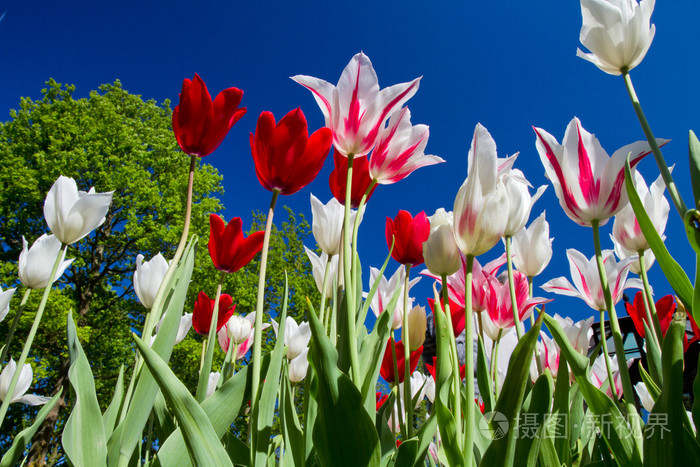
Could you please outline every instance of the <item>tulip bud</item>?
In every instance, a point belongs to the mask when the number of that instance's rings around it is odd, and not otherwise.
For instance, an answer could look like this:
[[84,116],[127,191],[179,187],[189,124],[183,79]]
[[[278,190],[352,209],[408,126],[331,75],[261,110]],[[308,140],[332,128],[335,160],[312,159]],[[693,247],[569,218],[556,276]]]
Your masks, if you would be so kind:
[[402,328],[402,341],[409,343],[409,350],[412,352],[422,346],[425,338],[427,324],[426,311],[424,307],[418,306],[412,308],[408,316],[408,323],[409,333],[407,341],[404,332],[405,328]]
[[[337,199],[333,198],[325,205],[311,193],[312,225],[312,231],[315,239],[322,251],[329,255],[335,255],[339,253],[340,249],[344,219],[344,206]],[[355,222],[356,211],[351,211],[350,216],[351,226]]]
[[133,277],[134,288],[137,296],[141,302],[147,309],[151,309],[159,288],[168,269],[168,261],[159,253],[149,261],[143,261],[144,255],[138,254],[136,261],[136,270]]
[[545,211],[538,218],[534,220],[528,228],[521,230],[512,237],[513,262],[518,270],[525,274],[528,277],[534,277],[540,274],[549,263],[553,254],[552,245],[553,238],[549,238],[549,225],[545,219]]
[[229,319],[226,325],[226,330],[229,338],[236,346],[241,344],[250,337],[253,325],[252,320],[236,315],[232,315]]
[[434,215],[429,218],[430,222],[431,230],[429,237],[423,244],[423,256],[427,267],[429,271],[436,275],[450,275],[458,271],[461,265],[461,255],[454,238],[453,229],[453,216],[452,212],[446,212],[443,208],[439,208]]

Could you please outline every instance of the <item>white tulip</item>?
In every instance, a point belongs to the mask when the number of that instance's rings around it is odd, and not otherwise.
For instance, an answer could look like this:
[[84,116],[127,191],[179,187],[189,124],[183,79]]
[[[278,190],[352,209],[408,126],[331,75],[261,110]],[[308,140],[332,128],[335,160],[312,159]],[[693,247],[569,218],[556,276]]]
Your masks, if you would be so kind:
[[[10,403],[20,402],[25,404],[34,406],[44,404],[50,400],[50,398],[33,394],[26,394],[31,384],[33,376],[31,365],[27,363],[23,365],[20,375],[15,387],[14,392],[11,398]],[[0,374],[0,400],[4,401],[7,396],[11,381],[17,368],[16,362],[11,359]]]
[[141,302],[147,309],[151,309],[158,291],[165,275],[168,269],[168,263],[162,255],[159,253],[149,261],[143,261],[144,255],[138,254],[136,261],[136,270],[133,277],[134,288],[137,296]]

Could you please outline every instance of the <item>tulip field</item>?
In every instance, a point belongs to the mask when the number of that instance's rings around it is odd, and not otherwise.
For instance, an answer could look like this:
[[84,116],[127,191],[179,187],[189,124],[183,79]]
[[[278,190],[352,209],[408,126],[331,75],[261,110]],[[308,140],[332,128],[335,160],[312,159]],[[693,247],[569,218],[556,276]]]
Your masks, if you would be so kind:
[[[580,57],[623,82],[646,140],[608,149],[577,116],[555,128],[533,127],[536,152],[549,184],[534,188],[527,178],[533,169],[518,156],[498,154],[495,138],[481,122],[470,131],[465,178],[451,206],[435,206],[433,214],[407,212],[398,197],[382,232],[387,244],[383,264],[371,264],[359,255],[359,233],[376,188],[421,176],[419,169],[444,163],[443,157],[427,154],[430,132],[406,106],[419,91],[421,77],[382,88],[368,53],[357,52],[342,70],[327,70],[322,78],[298,74],[291,79],[308,91],[319,108],[294,109],[282,116],[263,110],[249,139],[255,175],[269,198],[262,200],[264,228],[251,227],[239,216],[195,215],[200,159],[214,153],[246,111],[243,91],[233,86],[212,95],[199,73],[184,79],[166,136],[175,138],[187,188],[182,222],[164,219],[177,228],[178,246],[150,257],[137,254],[118,286],[134,292],[145,319],[134,321],[125,350],[131,357],[110,387],[109,405],[99,405],[105,386],[94,376],[98,368],[84,350],[91,337],[79,310],[68,310],[66,326],[53,332],[67,346],[67,391],[52,394],[38,383],[41,343],[37,333],[46,323],[49,298],[69,285],[71,267],[86,266],[75,253],[83,241],[102,238],[118,194],[61,174],[46,193],[43,203],[44,234],[22,240],[14,283],[0,284],[0,319],[8,332],[0,337],[0,431],[11,447],[0,455],[0,467],[26,465],[45,420],[67,410],[61,427],[59,466],[136,466],[635,466],[700,465],[700,380],[686,382],[689,348],[700,345],[700,275],[683,269],[666,247],[666,224],[681,221],[688,238],[679,239],[689,256],[700,254],[700,143],[690,131],[688,166],[669,167],[662,151],[669,140],[655,137],[633,85],[631,71],[642,62],[655,37],[654,0],[581,0]],[[316,179],[326,161],[333,160],[329,201],[310,194],[311,231],[315,245],[303,245],[319,295],[299,297],[288,276],[296,273],[292,257],[276,275],[270,254],[281,196],[296,196]],[[567,229],[584,230],[592,240],[592,257],[572,247],[565,251],[571,275],[534,283],[553,259],[553,235],[566,236]],[[253,261],[259,261],[251,313],[240,313],[239,297],[228,293],[225,280],[245,274]],[[174,350],[190,332],[199,336],[195,367],[188,368],[194,387],[173,369]],[[550,225],[539,200],[549,188],[570,222]],[[627,314],[641,343],[641,359],[629,358],[619,318]],[[195,259],[216,269],[217,287],[195,291]],[[591,316],[575,322],[555,296],[577,297]],[[421,278],[432,285],[427,307],[418,305],[410,290]],[[647,271],[656,264],[668,282],[654,285],[673,294],[655,294]],[[644,158],[654,158],[657,172],[647,181],[636,168]],[[691,179],[694,197],[683,200],[673,177]],[[35,407],[29,414],[7,430],[18,404]],[[303,320],[289,316],[292,297],[303,304]],[[311,112],[322,115],[326,126],[310,129]],[[208,220],[208,239],[196,235],[197,222]],[[601,236],[601,226],[612,225],[611,243]],[[280,305],[270,305],[269,295],[281,290]],[[18,326],[32,309],[27,333]],[[37,302],[27,300],[33,290],[42,298]]]

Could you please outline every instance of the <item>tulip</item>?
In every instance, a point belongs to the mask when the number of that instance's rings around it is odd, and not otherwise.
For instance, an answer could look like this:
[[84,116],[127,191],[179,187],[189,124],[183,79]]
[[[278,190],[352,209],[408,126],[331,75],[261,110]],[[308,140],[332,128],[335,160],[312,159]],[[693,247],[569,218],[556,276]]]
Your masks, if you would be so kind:
[[393,238],[393,249],[390,256],[403,265],[419,265],[423,263],[423,243],[427,240],[430,233],[430,224],[424,211],[422,211],[413,218],[409,212],[401,210],[394,219],[387,217],[385,232],[387,245],[391,248]]
[[[634,182],[635,188],[652,223],[657,233],[663,238],[670,209],[669,203],[663,195],[665,186],[661,174],[649,189],[639,171],[634,172]],[[622,251],[637,252],[651,249],[638,223],[632,206],[628,204],[615,216],[613,226],[612,235]]]
[[640,381],[634,385],[636,391],[643,408],[650,413],[652,411],[655,404],[655,402],[651,396],[644,382]]
[[[560,204],[569,218],[581,225],[591,226],[594,220],[602,226],[628,203],[628,198],[624,183],[624,170],[626,158],[630,155],[630,166],[634,167],[642,158],[651,152],[647,141],[639,141],[620,148],[609,157],[596,137],[582,128],[579,118],[573,118],[567,127],[561,146],[554,137],[540,128],[533,128],[537,136],[536,146],[547,176],[552,182]],[[664,145],[667,141],[658,139]]]
[[311,91],[325,118],[325,125],[331,129],[333,134],[333,145],[344,156],[362,156],[368,154],[375,145],[380,131],[386,120],[395,110],[400,109],[407,100],[414,95],[418,88],[420,77],[409,83],[399,84],[380,90],[376,73],[368,57],[362,53],[358,53],[351,60],[344,70],[336,87],[318,78],[300,75],[291,78]]
[[590,345],[590,341],[593,335],[592,325],[594,321],[594,317],[592,316],[585,320],[575,322],[569,317],[563,317],[555,313],[554,318],[565,333],[573,348],[580,353],[587,356]]
[[[558,370],[560,355],[560,348],[553,339],[548,337],[544,332],[540,332],[541,341],[537,342],[538,353],[537,351],[534,358],[538,358],[542,369],[542,370],[549,369],[552,377],[556,378],[558,375]],[[539,376],[539,371],[535,361],[532,361],[530,372],[531,378],[534,382]]]
[[[503,283],[491,274],[487,277],[486,290],[486,313],[482,314],[484,330],[494,342],[499,339],[498,334],[515,326],[510,290],[507,281]],[[518,314],[521,320],[528,317],[536,305],[550,302],[553,300],[535,297],[529,297],[529,288],[527,278],[524,274],[518,271],[514,271],[514,277]],[[494,326],[489,327],[490,323]]]
[[[23,247],[19,257],[18,268],[18,273],[20,281],[27,287],[31,289],[41,289],[46,287],[48,283],[49,277],[57,256],[61,250],[61,242],[53,235],[44,234],[35,241],[30,249],[24,236],[22,237]],[[75,259],[65,260],[65,250],[53,280],[60,278],[67,268]]]
[[205,84],[199,75],[195,74],[194,80],[184,79],[181,92],[179,105],[174,109],[172,116],[172,125],[175,136],[182,150],[188,155],[203,157],[212,153],[221,143],[231,128],[246,112],[246,108],[238,108],[244,91],[233,87],[224,90],[219,93],[213,102]]
[[144,256],[139,253],[136,260],[136,270],[133,277],[134,290],[141,303],[148,309],[152,308],[156,296],[165,275],[168,269],[168,263],[162,255],[159,253],[149,261],[143,262]]
[[[462,334],[465,328],[465,309],[463,304],[461,305],[448,296],[453,332],[456,338],[457,337]],[[434,315],[435,311],[435,300],[429,297],[427,300],[430,307]],[[444,299],[440,299],[440,303],[444,311]]]
[[640,4],[633,0],[581,0],[581,7],[583,22],[580,34],[580,41],[592,53],[585,53],[577,48],[577,56],[589,61],[605,72],[612,75],[619,75],[634,68],[642,61],[650,46],[655,34],[655,26],[650,24],[650,20],[654,7],[655,0],[642,0]]
[[453,212],[446,212],[443,208],[439,208],[434,215],[429,217],[429,222],[431,229],[428,239],[423,244],[423,256],[426,266],[430,272],[437,276],[453,274],[459,270],[461,265],[461,255],[454,238],[453,227]]
[[[512,169],[507,176],[504,177],[504,184],[509,202],[509,212],[507,215],[507,221],[504,236],[512,237],[524,228],[530,215],[531,210],[534,204],[541,196],[546,189],[546,185],[539,187],[534,195],[531,196],[527,188],[531,186],[520,169]],[[516,153],[512,158],[517,156]]]
[[[627,250],[619,244],[612,234],[610,236],[614,246],[614,251],[618,258],[623,259],[631,258],[632,262],[630,266],[630,271],[638,275],[641,273],[641,268],[639,260],[639,252]],[[652,250],[648,250],[644,251],[644,261],[645,271],[648,271],[655,262],[655,257]]]
[[9,312],[9,308],[11,299],[13,295],[16,290],[15,288],[7,289],[4,292],[0,287],[0,323]]
[[[380,369],[380,376],[388,383],[400,383],[404,381],[405,367],[404,345],[402,341],[395,342],[393,338],[389,338]],[[421,354],[422,356],[423,346],[410,353],[410,365],[409,363],[410,372],[413,373],[417,367]],[[392,350],[392,343],[395,352],[398,371],[398,382],[395,377]]]
[[238,217],[231,219],[227,226],[221,216],[210,214],[210,236],[208,246],[210,256],[214,265],[218,270],[230,273],[235,272],[247,265],[257,253],[261,251],[263,244],[264,231],[254,232],[245,239],[242,229],[242,220]]
[[[353,168],[351,188],[351,206],[356,209],[358,208],[362,198],[372,184],[372,179],[369,174],[369,165],[367,157],[357,157],[353,159]],[[333,158],[335,166],[329,177],[329,184],[332,195],[344,206],[345,201],[347,182],[348,160],[335,149]],[[369,192],[366,201],[370,199],[376,187],[376,183]]]
[[545,219],[545,211],[539,217],[532,222],[528,228],[524,228],[514,235],[512,239],[513,262],[518,270],[522,272],[529,277],[534,277],[540,274],[544,270],[551,260],[553,252],[552,245],[553,238],[549,238],[549,225]]
[[[370,304],[370,307],[377,318],[386,309],[395,293],[398,293],[399,298],[396,302],[394,309],[392,324],[392,329],[396,330],[402,327],[402,323],[404,310],[403,299],[405,283],[404,276],[406,270],[400,266],[388,281],[383,275],[379,279],[379,284]],[[370,269],[370,287],[373,285],[379,276],[379,270],[372,267]],[[421,279],[416,278],[408,282],[408,291]],[[413,298],[409,298],[409,306],[412,306]],[[399,292],[395,291],[399,288]]]
[[[581,253],[574,249],[568,249],[567,254],[569,261],[572,280],[574,281],[575,287],[564,277],[555,278],[542,285],[543,289],[549,292],[581,298],[593,309],[600,311],[607,309],[600,281],[596,257],[594,256],[589,260]],[[642,288],[642,282],[638,279],[626,279],[632,259],[629,258],[618,262],[616,261],[612,250],[603,250],[602,255],[607,279],[610,286],[613,304],[617,304],[622,298],[624,289],[631,287]]]
[[[342,233],[344,218],[344,206],[337,199],[333,198],[325,205],[318,200],[313,194],[311,194],[312,230],[315,239],[322,251],[330,255],[336,255],[339,253],[342,239]],[[350,216],[350,223],[354,225],[356,211],[351,211]]]
[[[192,326],[193,313],[186,313],[181,317],[178,329],[178,331],[175,338],[174,345],[179,344],[186,336]],[[165,313],[156,325],[155,328],[156,333],[158,333],[160,328],[161,327],[165,317]],[[155,338],[155,334],[151,341],[151,345]]]
[[[33,394],[26,394],[32,382],[33,376],[31,365],[27,363],[23,365],[11,399],[10,403],[20,402],[29,405],[33,406],[45,404],[50,398]],[[15,361],[11,358],[0,375],[0,400],[4,401],[7,395],[11,381],[17,369]]]
[[307,346],[298,356],[291,360],[289,360],[289,376],[290,382],[298,382],[302,381],[305,377],[308,370],[309,363],[308,360],[308,353],[309,349]]
[[309,136],[306,119],[300,108],[288,112],[277,124],[272,112],[262,112],[258,120],[255,134],[250,134],[250,145],[258,179],[263,187],[271,191],[277,190],[285,196],[295,193],[313,181],[321,169],[330,148],[332,135],[328,128],[321,128]]
[[[607,370],[605,359],[605,355],[599,355],[591,366],[590,379],[593,384],[600,389],[606,384],[606,394],[610,397],[612,397]],[[621,397],[623,392],[617,356],[616,355],[611,357],[611,370],[613,377],[615,388],[615,394],[619,397]],[[632,364],[635,359],[630,359],[626,362],[628,369]]]
[[251,313],[243,317],[235,314],[230,317],[222,329],[226,332],[229,339],[231,341],[236,345],[241,345],[249,338],[254,325],[255,313]]
[[343,274],[337,275],[339,256],[335,254],[330,260],[330,264],[328,272],[329,276],[326,282],[325,291],[322,291],[323,286],[324,276],[326,273],[326,265],[328,261],[328,255],[324,252],[321,253],[320,257],[306,247],[304,247],[306,253],[312,266],[312,274],[317,287],[320,293],[324,293],[326,298],[332,298],[334,289],[333,281],[337,278],[337,286],[340,287],[344,284]]
[[92,187],[88,192],[79,191],[74,179],[60,175],[47,194],[44,206],[44,216],[51,231],[62,244],[69,245],[74,243],[83,238],[103,223],[111,202],[113,192],[96,193]]
[[[431,364],[426,362],[425,365],[426,368],[433,379],[434,381],[436,378],[436,374],[437,356],[433,356],[432,361],[432,366]],[[464,379],[466,375],[465,374],[465,370],[466,366],[465,365],[461,365],[459,371],[460,375],[460,379]]]
[[462,252],[468,255],[477,256],[488,251],[503,237],[508,219],[509,208],[509,201],[502,178],[499,174],[498,161],[495,142],[486,129],[481,124],[477,124],[468,157],[468,174],[456,197],[454,207],[454,230],[456,243]]
[[[208,335],[211,324],[211,320],[213,315],[215,300],[210,299],[204,292],[200,292],[195,302],[192,323],[195,331],[201,335]],[[218,306],[217,331],[219,331],[227,322],[235,310],[236,306],[232,304],[232,297],[227,294],[221,294]]]
[[[311,330],[308,322],[303,322],[299,324],[291,317],[287,317],[285,323],[284,343],[287,348],[286,358],[291,361],[302,353],[308,346],[311,336]],[[272,327],[277,336],[279,325],[275,320],[271,320]]]
[[406,337],[402,327],[402,341],[409,343],[409,350],[413,351],[422,346],[425,340],[427,322],[426,311],[424,307],[416,306],[410,310],[407,318],[408,322],[409,333]]
[[[223,352],[227,352],[232,341],[232,335],[236,335],[239,340],[242,338],[242,333],[240,328],[246,327],[246,325],[239,322],[234,324],[229,317],[223,327],[220,328],[217,334],[219,344]],[[246,354],[252,345],[254,340],[254,326],[251,327],[247,338],[238,344],[238,349],[236,355],[236,359],[242,359]],[[256,312],[252,312],[242,319],[254,324]],[[269,328],[271,324],[265,323],[261,326],[262,331]],[[229,326],[233,327],[235,324],[241,327],[238,329],[229,329]],[[235,341],[233,345],[237,345]]]
[[442,158],[432,155],[425,155],[424,151],[428,141],[429,131],[427,125],[418,125],[412,126],[410,122],[410,112],[407,107],[394,112],[389,119],[388,126],[380,130],[377,143],[369,160],[369,170],[371,178],[380,184],[393,184],[407,177],[414,171],[419,168],[445,162]]
[[216,390],[217,385],[220,378],[220,373],[218,372],[211,372],[209,376],[208,381],[206,393],[206,397],[208,397],[212,395]]
[[[644,303],[643,292],[639,291],[635,295],[633,303],[625,303],[625,308],[633,323],[638,335],[644,338],[645,334],[644,324],[646,323],[647,327],[652,330],[654,329],[653,323],[648,322]],[[655,305],[656,311],[661,327],[662,335],[665,335],[670,325],[674,313],[676,309],[677,305],[672,295],[666,295],[658,300]]]

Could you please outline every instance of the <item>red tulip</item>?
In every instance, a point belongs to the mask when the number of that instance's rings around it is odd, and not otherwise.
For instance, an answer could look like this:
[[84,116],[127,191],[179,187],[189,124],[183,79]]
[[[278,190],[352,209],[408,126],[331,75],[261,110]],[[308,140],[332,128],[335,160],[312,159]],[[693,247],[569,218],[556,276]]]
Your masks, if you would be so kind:
[[[372,182],[369,172],[369,166],[367,156],[362,156],[353,158],[353,169],[351,191],[351,204],[353,208],[357,209],[363,196]],[[330,189],[333,195],[341,204],[345,203],[347,181],[348,159],[335,150],[333,155],[335,167],[329,178]],[[368,201],[376,188],[376,184],[369,193],[366,201]]]
[[[631,317],[636,330],[639,336],[645,337],[644,323],[647,322],[643,296],[643,292],[639,291],[635,295],[633,303],[625,303],[627,313]],[[659,299],[655,305],[658,318],[661,326],[662,333],[664,336],[671,322],[673,313],[677,305],[672,295],[668,295]],[[649,328],[653,329],[653,323],[646,323]]]
[[[389,338],[380,369],[380,375],[386,382],[391,383],[395,382],[400,383],[404,381],[405,371],[405,353],[404,346],[402,341],[395,342],[393,338]],[[415,370],[423,350],[423,346],[410,353],[410,373],[412,374]],[[392,343],[395,350],[398,373],[398,382],[395,377],[392,350]]]
[[276,189],[285,195],[293,194],[310,183],[317,175],[322,167],[331,145],[332,134],[330,129],[324,127],[316,131],[309,138],[306,119],[301,109],[297,108],[285,115],[276,125],[274,115],[270,112],[263,112],[258,120],[255,134],[250,134],[250,143],[257,176],[263,187],[271,191]]
[[400,210],[398,214],[393,220],[387,217],[385,231],[386,235],[387,245],[391,247],[393,236],[394,244],[391,256],[397,261],[402,264],[419,265],[424,262],[423,255],[423,243],[427,240],[430,233],[430,224],[425,212],[421,211],[414,219],[408,211]]
[[[202,335],[208,335],[211,324],[215,300],[210,299],[204,292],[200,292],[195,303],[192,320],[192,325],[196,332]],[[217,322],[217,331],[219,331],[233,314],[237,305],[232,305],[232,297],[227,294],[221,294],[219,301],[219,306]]]
[[[450,297],[448,297],[453,330],[455,337],[458,337],[465,330],[465,310],[464,305],[461,305]],[[435,313],[435,299],[428,298],[427,300],[430,307],[433,312],[433,316]],[[442,297],[440,302],[444,311],[444,299]]]
[[211,153],[217,148],[233,125],[245,114],[247,108],[238,108],[243,94],[241,90],[233,87],[224,90],[219,93],[213,102],[205,84],[196,73],[193,80],[185,79],[182,86],[179,105],[174,109],[172,116],[172,125],[175,136],[180,146],[185,153],[202,157]]
[[210,256],[215,266],[218,270],[231,273],[237,271],[248,264],[257,253],[262,249],[264,232],[261,231],[252,233],[248,238],[245,238],[242,231],[242,222],[241,218],[232,218],[227,226],[223,220],[219,215],[210,214],[210,236],[208,246]]
[[376,410],[378,411],[384,403],[388,400],[389,396],[388,394],[383,394],[380,392],[376,392]]

